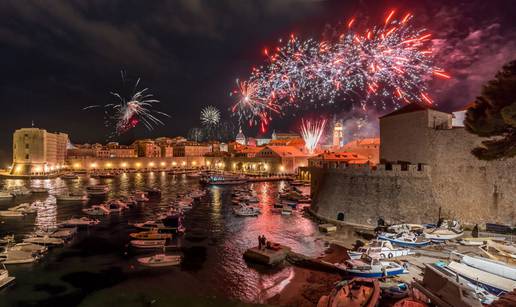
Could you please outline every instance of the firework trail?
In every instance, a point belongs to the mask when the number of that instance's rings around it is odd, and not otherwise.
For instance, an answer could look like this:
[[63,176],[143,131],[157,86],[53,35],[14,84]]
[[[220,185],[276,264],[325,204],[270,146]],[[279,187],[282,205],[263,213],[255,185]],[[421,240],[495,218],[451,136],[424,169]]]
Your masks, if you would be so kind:
[[[156,125],[165,125],[157,116],[159,115],[171,117],[167,114],[153,109],[153,104],[159,102],[159,100],[153,98],[153,94],[148,93],[148,87],[138,91],[140,78],[138,78],[132,90],[132,92],[127,98],[121,94],[116,92],[110,92],[110,94],[117,98],[117,103],[107,104],[103,106],[99,105],[94,105],[83,108],[85,110],[93,108],[104,107],[106,116],[106,126],[114,126],[116,135],[122,135],[142,123],[148,130],[153,130]],[[125,72],[121,70],[121,75],[123,83],[126,83]]]
[[382,25],[361,29],[355,19],[349,21],[344,32],[339,32],[320,41],[310,40],[301,40],[293,35],[281,46],[271,53],[268,49],[263,49],[267,60],[265,64],[258,68],[253,68],[248,81],[237,81],[239,97],[232,110],[242,119],[246,119],[250,126],[260,123],[263,131],[274,114],[281,115],[286,107],[298,107],[304,104],[317,104],[334,103],[336,98],[347,96],[358,98],[361,108],[365,111],[371,106],[385,110],[389,108],[396,108],[403,104],[415,102],[434,103],[427,91],[427,83],[433,76],[447,79],[451,77],[433,63],[430,48],[430,35],[423,29],[416,29],[412,24],[413,15],[407,14],[396,20],[395,11],[390,11]]
[[216,108],[212,106],[207,106],[201,110],[201,113],[200,117],[202,125],[206,127],[214,127],[218,125],[220,121],[221,117],[220,111]]
[[314,121],[306,120],[302,119],[301,132],[302,138],[304,139],[306,148],[310,154],[313,154],[320,140],[324,130],[326,124],[326,120],[324,119],[320,121]]

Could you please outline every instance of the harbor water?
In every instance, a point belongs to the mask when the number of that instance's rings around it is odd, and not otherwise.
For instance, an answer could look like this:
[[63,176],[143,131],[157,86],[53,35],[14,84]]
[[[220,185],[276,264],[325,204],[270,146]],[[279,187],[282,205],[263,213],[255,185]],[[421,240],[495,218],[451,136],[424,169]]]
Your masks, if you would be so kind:
[[80,210],[97,202],[92,200],[86,204],[57,203],[52,195],[68,192],[82,192],[85,186],[92,184],[105,184],[110,187],[109,198],[125,195],[132,191],[149,187],[156,187],[162,190],[162,199],[142,204],[119,213],[100,218],[101,224],[81,232],[63,247],[52,248],[46,256],[32,264],[8,265],[9,274],[17,278],[14,284],[0,291],[0,306],[238,306],[264,302],[279,292],[293,277],[293,268],[286,266],[272,269],[248,263],[241,256],[247,248],[257,245],[259,235],[265,235],[267,239],[289,246],[296,252],[311,256],[322,255],[325,243],[316,239],[317,225],[296,210],[292,216],[283,216],[270,211],[280,189],[284,186],[285,182],[265,182],[248,184],[257,194],[262,212],[258,217],[237,217],[232,214],[231,186],[207,186],[207,195],[193,204],[193,209],[185,213],[186,234],[172,240],[165,253],[184,255],[181,266],[164,268],[147,268],[139,265],[135,259],[149,254],[135,251],[128,246],[129,234],[136,231],[128,223],[153,220],[160,211],[165,209],[177,195],[199,187],[198,179],[189,178],[184,175],[171,176],[163,172],[126,174],[110,179],[97,179],[82,177],[76,180],[51,179],[26,181],[6,179],[0,182],[3,188],[39,186],[49,189],[50,194],[36,194],[0,201],[0,211],[21,203],[41,200],[47,202],[37,213],[22,217],[0,218],[0,236],[14,234],[18,242],[35,231],[54,228],[60,222],[72,217],[84,216]]

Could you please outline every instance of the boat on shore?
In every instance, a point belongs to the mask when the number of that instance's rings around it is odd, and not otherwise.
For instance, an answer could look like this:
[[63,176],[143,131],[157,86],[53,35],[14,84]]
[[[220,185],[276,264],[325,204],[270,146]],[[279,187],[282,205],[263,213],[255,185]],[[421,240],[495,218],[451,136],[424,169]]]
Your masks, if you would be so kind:
[[498,296],[504,293],[513,291],[516,287],[516,281],[503,277],[481,270],[469,266],[465,264],[452,261],[446,266],[451,270],[462,277],[475,284],[480,284],[489,292]]
[[329,295],[325,295],[320,298],[317,304],[317,307],[338,307],[342,306],[359,307],[374,307],[378,305],[380,298],[380,286],[378,280],[374,279],[360,278],[353,278],[352,280],[339,282]]
[[516,247],[511,245],[507,245],[489,240],[483,245],[479,247],[482,252],[491,259],[501,261],[512,265],[516,265]]
[[70,239],[77,234],[77,227],[66,227],[62,228],[59,228],[48,235],[53,238],[57,238],[61,239],[66,240]]
[[357,277],[372,278],[380,278],[384,277],[395,276],[405,273],[404,267],[397,263],[389,261],[385,261],[378,259],[373,258],[363,253],[360,259],[354,259],[348,260],[344,263],[335,264],[336,267],[341,269],[346,272],[349,276]]
[[516,266],[506,264],[506,263],[486,258],[477,257],[475,256],[463,255],[461,259],[461,263],[467,264],[469,266],[493,274],[516,281]]
[[378,235],[378,239],[383,240],[389,241],[393,244],[404,247],[423,247],[427,246],[431,244],[431,240],[425,240],[415,234],[411,232],[409,233],[381,233]]
[[395,248],[389,241],[381,240],[373,240],[365,246],[359,248],[355,251],[348,250],[347,252],[350,259],[361,259],[362,254],[366,254],[374,258],[388,259],[398,257],[406,256],[414,253],[408,249],[399,248]]
[[32,193],[31,190],[27,189],[28,188],[21,186],[23,187],[17,187],[11,190],[11,194],[15,197],[22,196],[26,196],[31,194]]
[[155,254],[157,255],[149,256],[151,257],[146,257],[138,258],[137,261],[142,265],[150,267],[158,267],[173,266],[178,265],[181,263],[182,257],[177,255],[176,255]]
[[162,248],[165,246],[166,240],[130,240],[130,245],[135,248],[142,249],[151,249]]
[[67,173],[60,176],[60,178],[64,180],[74,180],[79,178],[78,175],[77,175],[73,173]]

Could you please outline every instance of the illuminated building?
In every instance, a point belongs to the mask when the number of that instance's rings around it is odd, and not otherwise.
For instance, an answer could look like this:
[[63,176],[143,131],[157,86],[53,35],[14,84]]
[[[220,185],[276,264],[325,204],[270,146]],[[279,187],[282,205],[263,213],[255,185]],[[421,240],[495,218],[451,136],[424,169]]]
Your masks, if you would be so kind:
[[246,138],[242,131],[242,129],[240,128],[235,140],[236,142],[237,143],[242,145],[246,145]]
[[66,150],[69,140],[67,134],[61,133],[50,133],[43,129],[35,128],[23,128],[15,131],[13,135],[13,163],[11,171],[11,175],[21,176],[38,175],[45,175],[58,172],[65,164],[66,154]]
[[337,149],[341,147],[342,146],[343,134],[343,128],[342,123],[338,122],[336,122],[333,129],[333,142],[332,144],[334,149]]

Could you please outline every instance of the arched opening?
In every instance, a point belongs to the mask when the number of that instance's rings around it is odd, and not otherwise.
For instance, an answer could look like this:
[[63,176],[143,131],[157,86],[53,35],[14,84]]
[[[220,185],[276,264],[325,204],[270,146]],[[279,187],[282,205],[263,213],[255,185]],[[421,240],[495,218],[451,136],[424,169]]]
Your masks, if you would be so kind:
[[339,212],[337,216],[337,220],[342,221],[344,220],[344,213],[340,212]]

